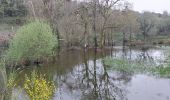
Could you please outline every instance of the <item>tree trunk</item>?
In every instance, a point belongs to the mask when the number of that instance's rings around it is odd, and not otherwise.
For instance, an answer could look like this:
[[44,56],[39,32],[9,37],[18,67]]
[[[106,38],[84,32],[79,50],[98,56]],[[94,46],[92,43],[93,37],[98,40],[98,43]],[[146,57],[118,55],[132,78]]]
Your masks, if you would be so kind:
[[84,48],[87,48],[88,44],[87,37],[87,28],[88,24],[86,23],[85,22],[85,26],[84,37]]
[[100,42],[100,48],[103,49],[105,40],[105,26],[107,19],[105,17],[105,19],[101,33]]
[[60,34],[57,26],[55,25],[53,25],[54,32],[56,35],[56,36],[58,43],[58,49],[60,49]]
[[97,48],[98,44],[97,43],[97,39],[96,26],[96,11],[97,7],[96,9],[97,1],[97,0],[92,1],[94,2],[94,6],[93,10],[94,8],[93,13],[93,30],[95,35],[94,38],[95,48]]
[[146,42],[146,36],[145,32],[143,33],[144,39],[144,46]]
[[125,32],[123,32],[123,48],[125,45]]
[[102,31],[101,35],[100,39],[101,37],[100,42],[100,47],[103,48],[104,46],[105,36],[104,31]]
[[130,31],[130,46],[133,46],[131,45],[132,41],[132,33]]

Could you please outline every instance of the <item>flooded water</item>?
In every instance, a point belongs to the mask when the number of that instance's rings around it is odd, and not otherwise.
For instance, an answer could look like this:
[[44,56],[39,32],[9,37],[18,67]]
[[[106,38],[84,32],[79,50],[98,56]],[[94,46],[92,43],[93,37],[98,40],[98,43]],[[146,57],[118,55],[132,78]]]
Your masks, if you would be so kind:
[[[124,50],[120,49],[122,48],[117,48],[113,50],[107,50],[103,52],[99,50],[96,54],[93,50],[84,51],[82,50],[77,50],[65,52],[63,51],[56,62],[53,64],[45,65],[38,67],[39,72],[44,73],[52,77],[55,82],[57,86],[53,100],[170,100],[170,78],[162,78],[157,75],[152,74],[140,73],[128,73],[125,71],[118,71],[109,69],[104,65],[103,58],[108,57],[124,59],[132,60],[137,61],[142,61],[149,66],[153,64],[156,65],[166,64],[170,62],[168,60],[170,48],[168,47],[156,47],[158,48],[147,49],[149,50],[130,49],[128,48]],[[20,86],[21,88],[24,74],[28,73],[33,69],[28,68],[23,70],[18,74],[20,74],[18,78]],[[19,100],[24,100],[22,93]]]

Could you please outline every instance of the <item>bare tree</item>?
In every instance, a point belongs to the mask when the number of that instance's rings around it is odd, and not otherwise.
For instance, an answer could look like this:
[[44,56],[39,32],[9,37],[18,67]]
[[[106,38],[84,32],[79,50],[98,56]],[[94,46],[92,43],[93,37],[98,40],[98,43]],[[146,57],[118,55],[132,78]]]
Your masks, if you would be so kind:
[[100,43],[100,47],[103,48],[105,39],[105,31],[107,27],[106,25],[107,25],[108,20],[110,17],[112,13],[114,6],[117,6],[115,5],[121,1],[122,0],[101,0],[98,6],[99,6],[99,11],[102,16],[103,20],[102,27],[101,28]]
[[30,16],[32,16],[37,19],[44,19],[48,21],[48,23],[49,21],[51,25],[54,30],[54,31],[56,34],[58,40],[60,40],[60,35],[58,27],[58,23],[60,19],[63,15],[63,11],[62,13],[61,10],[65,3],[65,0],[28,0],[27,3],[28,8],[30,13]]
[[139,17],[138,21],[140,24],[140,29],[142,33],[144,38],[144,42],[146,42],[146,38],[148,35],[148,34],[154,26],[155,25],[154,22],[154,16],[152,16],[149,12],[145,12]]
[[[56,34],[58,39],[62,41],[62,43],[65,43],[69,45],[76,44],[83,44],[86,48],[88,44],[89,45],[97,47],[98,46],[98,42],[100,42],[100,46],[102,49],[106,40],[106,36],[110,29],[111,29],[111,27],[113,32],[113,27],[117,26],[119,26],[114,24],[115,18],[114,20],[115,9],[117,9],[117,6],[121,6],[117,5],[123,0],[88,0],[90,1],[85,0],[80,2],[76,1],[60,0],[30,0],[28,1],[32,2],[32,7],[29,3],[28,5],[29,11],[31,16],[35,16],[37,19],[41,19],[45,20],[50,23]],[[75,43],[70,43],[70,42],[74,42]],[[113,40],[112,38],[111,41]]]
[[129,41],[131,46],[132,38],[132,33],[137,33],[139,30],[139,25],[138,20],[137,22],[138,17],[137,13],[132,10],[132,5],[130,3],[126,2],[124,5],[125,8],[124,9],[122,12],[122,16],[123,15],[121,19],[123,20],[123,27],[122,25],[123,29],[122,28],[124,35],[129,35]]
[[90,23],[89,25],[90,21],[89,8],[88,4],[84,3],[85,4],[81,4],[76,13],[79,20],[78,21],[79,25],[82,25],[84,28],[84,34],[83,32],[84,36],[84,47],[86,48],[88,45],[88,39],[89,29]]
[[99,0],[92,0],[91,3],[92,6],[91,6],[93,14],[93,19],[92,17],[93,21],[92,25],[93,24],[92,26],[94,34],[94,40],[95,48],[98,46],[97,41],[97,36],[96,25],[96,21],[97,7],[98,3],[99,5]]

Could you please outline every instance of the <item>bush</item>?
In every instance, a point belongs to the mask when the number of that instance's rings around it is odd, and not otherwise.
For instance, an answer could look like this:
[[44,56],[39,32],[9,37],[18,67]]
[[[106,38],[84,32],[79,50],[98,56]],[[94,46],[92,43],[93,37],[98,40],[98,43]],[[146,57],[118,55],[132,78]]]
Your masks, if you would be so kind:
[[25,77],[26,79],[24,83],[24,88],[26,92],[30,98],[30,100],[50,100],[52,97],[55,91],[55,88],[54,81],[46,80],[42,74],[39,75],[41,76],[37,75],[37,74],[34,70],[31,74],[31,75],[30,79],[27,75]]
[[32,22],[25,25],[19,29],[10,43],[8,51],[7,50],[6,60],[11,62],[21,62],[26,60],[27,61],[35,61],[38,59],[47,58],[52,56],[53,54],[53,52],[58,43],[57,42],[56,37],[52,32],[52,30],[49,25],[43,22],[37,21],[33,22]]

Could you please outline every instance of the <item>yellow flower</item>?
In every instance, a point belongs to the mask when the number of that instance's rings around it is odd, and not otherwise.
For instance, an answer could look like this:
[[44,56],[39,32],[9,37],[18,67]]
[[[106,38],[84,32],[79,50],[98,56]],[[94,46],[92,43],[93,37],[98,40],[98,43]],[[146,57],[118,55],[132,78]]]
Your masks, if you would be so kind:
[[44,75],[37,76],[37,75],[34,77],[28,78],[26,74],[24,85],[24,90],[25,88],[26,92],[29,96],[31,100],[50,100],[53,95],[55,90],[55,86],[53,81],[49,82],[44,78],[46,76]]

